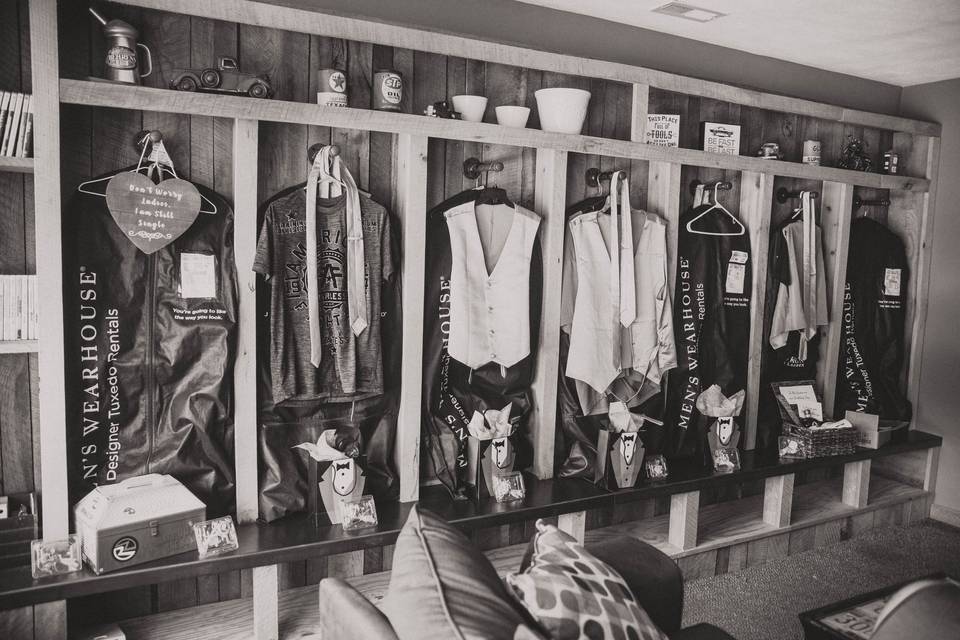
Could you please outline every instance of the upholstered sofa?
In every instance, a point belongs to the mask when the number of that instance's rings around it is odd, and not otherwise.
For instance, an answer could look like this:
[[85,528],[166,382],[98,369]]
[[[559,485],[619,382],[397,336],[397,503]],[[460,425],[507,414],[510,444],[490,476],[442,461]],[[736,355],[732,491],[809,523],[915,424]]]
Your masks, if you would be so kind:
[[[655,548],[634,538],[619,536],[588,545],[587,550],[619,572],[638,601],[656,625],[673,640],[733,640],[727,633],[709,624],[701,624],[681,629],[681,619],[683,603],[683,578],[675,562]],[[385,614],[343,580],[328,577],[319,584],[319,600],[322,637],[333,639],[398,640],[402,637],[411,637],[411,630],[437,619],[422,615],[414,610],[394,608],[393,620],[402,621],[408,633],[399,635],[390,621],[390,603],[385,601]],[[458,558],[444,557],[444,553],[451,556],[457,554],[439,545],[426,549],[431,572],[439,581],[453,579],[475,573]],[[459,607],[475,607],[474,616],[483,615],[483,604],[460,602]],[[533,552],[532,542],[518,570],[524,570],[529,564]],[[403,545],[399,539],[394,561],[394,572],[398,572],[398,556],[402,551]],[[451,613],[445,602],[442,607],[444,624],[450,622]],[[436,595],[441,600],[446,597],[444,584],[437,584]],[[391,592],[408,584],[391,580]],[[435,637],[421,626],[423,637]],[[517,632],[515,638],[532,637]],[[487,561],[477,550],[474,555]],[[446,577],[442,576],[445,566],[448,572]]]

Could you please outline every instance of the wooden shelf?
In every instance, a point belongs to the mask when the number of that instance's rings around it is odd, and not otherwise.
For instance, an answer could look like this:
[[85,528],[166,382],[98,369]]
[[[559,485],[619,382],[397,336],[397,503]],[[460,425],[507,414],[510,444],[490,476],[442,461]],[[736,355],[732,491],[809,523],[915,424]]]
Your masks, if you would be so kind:
[[34,169],[34,159],[30,158],[14,157],[0,156],[0,172],[33,173]]
[[[165,581],[338,554],[393,543],[408,514],[411,504],[386,503],[378,505],[380,521],[378,529],[358,534],[345,534],[339,526],[315,525],[304,517],[290,517],[271,524],[256,523],[238,526],[239,551],[201,560],[194,551],[120,571],[97,576],[88,570],[54,578],[33,581],[28,568],[0,572],[0,610],[34,603],[100,593]],[[674,465],[669,482],[652,483],[617,492],[604,491],[581,479],[559,479],[539,480],[527,475],[527,497],[520,504],[498,504],[492,499],[479,503],[452,500],[441,487],[424,488],[418,504],[466,531],[612,506],[650,497],[694,491],[724,483],[738,483],[817,468],[832,467],[859,460],[871,459],[942,446],[941,437],[912,430],[904,441],[876,450],[861,449],[847,456],[778,462],[775,452],[743,452],[741,473],[718,475],[694,465]],[[663,516],[587,532],[587,538],[625,530],[676,558],[724,545],[734,535],[755,539],[783,529],[750,529],[752,517],[759,521],[762,510],[762,495],[734,502],[735,511],[730,511],[731,502],[702,508],[700,516],[704,523],[719,522],[717,526],[705,523],[698,547],[682,552],[666,543],[668,518]],[[821,485],[806,485],[798,489],[794,508],[803,511],[806,495]],[[880,505],[885,494],[881,491],[876,505],[872,501],[868,508]],[[828,503],[828,516],[841,507]],[[804,525],[812,522],[811,518],[799,518]]]
[[453,34],[406,27],[318,12],[311,0],[271,0],[257,2],[244,0],[219,0],[215,2],[199,3],[194,0],[117,0],[122,4],[237,23],[370,43],[546,71],[630,83],[644,84],[664,90],[710,98],[762,109],[802,115],[851,124],[938,137],[942,131],[939,124],[851,109],[829,104],[799,99],[641,67],[526,48],[513,45],[467,38]]
[[[608,537],[626,535],[637,538],[676,558],[693,556],[718,548],[760,539],[815,525],[851,515],[905,502],[927,494],[921,489],[875,475],[871,479],[871,502],[865,510],[855,510],[840,501],[841,486],[835,481],[828,480],[799,487],[795,496],[794,521],[789,527],[777,528],[762,523],[762,495],[705,507],[701,512],[702,542],[693,549],[681,551],[667,543],[668,516],[660,516],[588,531],[586,536],[588,543]],[[128,636],[140,640],[180,637],[187,631],[193,640],[203,640],[223,637],[253,638],[252,602],[249,597],[125,620],[119,623]],[[279,620],[282,636],[291,638],[308,637],[319,629],[318,586],[312,585],[279,592]],[[346,579],[350,584],[375,605],[379,607],[388,590],[391,572],[385,571]],[[501,576],[518,569],[528,544],[522,543],[484,552]]]
[[39,340],[8,340],[6,341],[0,341],[0,354],[11,354],[34,353],[38,352],[39,348]]
[[505,127],[494,124],[442,119],[417,115],[350,108],[324,107],[313,104],[278,100],[261,100],[237,96],[189,92],[79,80],[61,79],[60,98],[63,103],[80,105],[311,125],[423,136],[482,143],[547,149],[730,170],[747,171],[778,176],[844,183],[871,188],[923,192],[929,189],[929,179],[861,172],[780,161],[763,160],[757,157],[724,155],[689,149],[668,148],[631,141]]

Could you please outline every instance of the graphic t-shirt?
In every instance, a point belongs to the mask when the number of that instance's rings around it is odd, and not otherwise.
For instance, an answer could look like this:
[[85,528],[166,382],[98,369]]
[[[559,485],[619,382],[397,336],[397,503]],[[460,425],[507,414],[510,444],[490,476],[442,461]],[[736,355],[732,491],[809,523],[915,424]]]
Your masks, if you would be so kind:
[[383,207],[361,193],[361,213],[364,241],[365,267],[364,281],[369,325],[359,336],[354,336],[350,328],[347,299],[346,246],[346,201],[344,196],[317,200],[317,253],[320,319],[323,349],[320,367],[311,364],[308,304],[305,206],[307,197],[303,188],[296,188],[272,201],[266,209],[253,268],[271,281],[271,370],[275,403],[330,402],[357,400],[383,393],[383,368],[381,352],[381,287],[394,273],[391,249],[389,215]]

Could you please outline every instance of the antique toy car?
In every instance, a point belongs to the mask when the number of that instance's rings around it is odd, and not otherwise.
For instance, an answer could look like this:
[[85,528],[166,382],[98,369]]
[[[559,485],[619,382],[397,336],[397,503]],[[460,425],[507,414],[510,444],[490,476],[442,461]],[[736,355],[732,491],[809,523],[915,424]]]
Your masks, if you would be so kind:
[[239,70],[236,60],[231,57],[220,57],[216,68],[192,69],[177,69],[170,84],[171,88],[182,91],[207,91],[225,93],[239,93],[248,95],[255,98],[269,98],[273,92],[268,76],[245,73]]

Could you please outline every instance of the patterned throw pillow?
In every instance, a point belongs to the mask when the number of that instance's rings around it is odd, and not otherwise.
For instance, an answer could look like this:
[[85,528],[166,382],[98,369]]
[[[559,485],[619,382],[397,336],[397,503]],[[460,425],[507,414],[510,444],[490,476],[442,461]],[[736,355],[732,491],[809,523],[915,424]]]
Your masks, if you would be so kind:
[[557,640],[669,640],[653,623],[631,593],[622,577],[612,568],[592,555],[572,537],[549,524],[538,521],[532,562],[524,573],[507,575],[506,582],[512,593],[529,612]]

